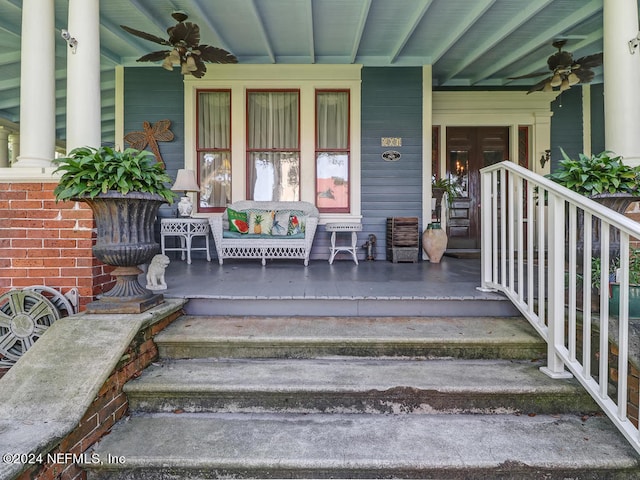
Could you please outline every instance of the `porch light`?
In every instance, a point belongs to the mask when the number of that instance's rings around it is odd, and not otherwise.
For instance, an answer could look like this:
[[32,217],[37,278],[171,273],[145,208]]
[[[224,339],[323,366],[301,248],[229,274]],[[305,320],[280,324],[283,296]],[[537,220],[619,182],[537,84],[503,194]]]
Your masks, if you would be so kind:
[[171,189],[173,191],[180,191],[184,193],[178,205],[178,212],[181,217],[190,217],[193,210],[193,205],[190,198],[187,194],[187,192],[198,192],[200,188],[197,183],[195,173],[193,170],[185,169],[178,169],[176,180]]

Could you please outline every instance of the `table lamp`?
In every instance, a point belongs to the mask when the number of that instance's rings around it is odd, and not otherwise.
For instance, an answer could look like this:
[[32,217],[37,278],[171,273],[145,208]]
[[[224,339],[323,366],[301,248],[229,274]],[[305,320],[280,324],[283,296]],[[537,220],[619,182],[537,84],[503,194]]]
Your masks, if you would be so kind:
[[171,188],[172,191],[179,191],[184,193],[178,205],[178,212],[181,217],[190,217],[193,210],[193,205],[190,198],[187,194],[187,192],[199,192],[199,187],[196,181],[195,173],[193,170],[185,169],[179,169],[176,178],[175,182]]

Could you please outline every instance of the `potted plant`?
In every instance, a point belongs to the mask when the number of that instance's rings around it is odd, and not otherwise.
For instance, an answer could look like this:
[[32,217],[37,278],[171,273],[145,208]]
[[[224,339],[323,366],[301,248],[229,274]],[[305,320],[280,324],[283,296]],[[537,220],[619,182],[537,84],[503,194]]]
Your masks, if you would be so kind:
[[160,251],[160,246],[154,241],[153,227],[160,204],[173,202],[174,194],[167,185],[171,180],[161,164],[157,162],[151,152],[129,148],[119,151],[107,146],[97,148],[82,147],[72,150],[67,157],[56,159],[57,168],[54,173],[61,173],[59,183],[53,191],[57,201],[72,200],[85,202],[92,208],[97,228],[97,239],[93,249],[94,255],[103,262],[117,267],[112,273],[116,278],[116,284],[111,290],[99,296],[99,300],[89,305],[86,310],[96,312],[127,313],[138,313],[162,302],[162,295],[155,294],[138,284],[138,276],[141,272],[137,265],[146,263]]
[[459,196],[462,190],[461,186],[456,182],[448,178],[440,178],[436,179],[434,175],[432,178],[432,196],[436,201],[436,205],[439,205],[445,193],[447,194],[447,201],[450,206],[455,197]]
[[[624,213],[632,202],[640,200],[640,191],[637,186],[640,181],[640,168],[626,165],[622,162],[622,158],[609,151],[604,151],[596,155],[588,156],[581,153],[577,159],[571,159],[561,147],[562,159],[555,170],[546,176],[552,180],[568,188],[620,213]],[[619,236],[617,232],[612,232],[611,243],[611,251],[613,257],[619,253]],[[595,251],[599,252],[599,222],[593,222],[593,244]],[[582,229],[583,216],[578,216],[578,230]],[[578,246],[579,251],[582,251],[581,234]]]
[[[628,297],[629,301],[629,318],[640,318],[640,249],[636,248],[631,248],[629,254],[629,293]],[[609,284],[609,312],[613,315],[619,315],[619,310],[620,285],[618,282],[618,273],[615,279]]]
[[434,175],[432,178],[432,198],[435,199],[435,209],[436,221],[429,224],[422,235],[422,246],[431,263],[439,263],[447,247],[448,242],[448,238],[441,226],[440,218],[443,194],[447,194],[447,202],[450,207],[454,198],[460,195],[462,189],[458,183],[448,178],[440,178],[436,179]]

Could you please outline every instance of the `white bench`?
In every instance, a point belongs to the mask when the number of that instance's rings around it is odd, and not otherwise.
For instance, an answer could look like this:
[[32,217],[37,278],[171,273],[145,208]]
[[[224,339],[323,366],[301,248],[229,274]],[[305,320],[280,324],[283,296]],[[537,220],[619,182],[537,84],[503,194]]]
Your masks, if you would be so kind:
[[223,214],[209,217],[209,221],[218,257],[219,264],[222,265],[225,258],[258,258],[262,260],[262,265],[266,265],[266,259],[286,258],[291,259],[304,259],[304,266],[307,266],[319,218],[318,209],[311,203],[302,201],[292,202],[255,201],[245,200],[233,203],[228,207],[236,211],[261,210],[279,212],[289,211],[299,217],[299,221],[303,224],[302,233],[295,235],[271,235],[241,234],[229,231],[229,225],[226,209]]

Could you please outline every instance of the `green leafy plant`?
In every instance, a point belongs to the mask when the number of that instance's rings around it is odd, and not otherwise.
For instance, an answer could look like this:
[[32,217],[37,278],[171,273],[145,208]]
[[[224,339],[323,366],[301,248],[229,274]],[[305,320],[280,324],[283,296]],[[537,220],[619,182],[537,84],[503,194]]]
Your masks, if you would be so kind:
[[[640,248],[631,248],[629,252],[629,285],[640,285]],[[599,257],[593,257],[591,264],[591,283],[594,288],[600,288],[601,272],[601,262]],[[609,266],[609,277],[611,282],[615,282],[617,270],[620,268],[620,258],[617,256],[611,259]],[[583,279],[583,275],[578,275],[578,280],[582,283]]]
[[58,167],[54,173],[58,172],[62,173],[59,183],[54,190],[54,194],[57,200],[67,200],[84,197],[95,198],[98,194],[110,191],[116,191],[123,194],[130,192],[142,192],[159,194],[169,203],[173,202],[175,195],[166,184],[171,184],[171,178],[167,175],[163,166],[155,160],[154,155],[149,151],[130,148],[120,151],[107,146],[102,146],[98,148],[88,147],[80,147],[72,150],[68,156],[54,160]]
[[591,196],[606,193],[626,193],[636,196],[640,195],[637,184],[640,180],[640,171],[637,167],[633,167],[623,164],[621,156],[617,156],[609,151],[604,151],[599,154],[589,157],[581,153],[577,159],[571,159],[562,148],[561,151],[564,159],[559,162],[559,168],[546,177],[576,192],[586,196]]
[[[448,178],[438,178],[432,177],[432,191],[439,190],[447,194],[447,200],[450,206],[455,197],[458,197],[462,191],[462,187],[456,182]],[[441,195],[438,197],[441,198]]]

